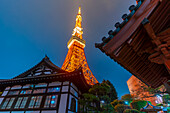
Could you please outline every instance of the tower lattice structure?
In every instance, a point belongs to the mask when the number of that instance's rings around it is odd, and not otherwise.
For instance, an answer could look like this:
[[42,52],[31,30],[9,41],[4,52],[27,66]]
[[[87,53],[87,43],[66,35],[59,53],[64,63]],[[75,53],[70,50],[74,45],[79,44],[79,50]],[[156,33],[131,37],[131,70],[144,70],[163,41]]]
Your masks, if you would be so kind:
[[88,84],[93,85],[96,83],[98,83],[97,79],[94,76],[88,65],[85,55],[84,49],[85,45],[85,41],[82,36],[83,32],[82,29],[83,29],[81,24],[82,20],[81,13],[81,9],[79,6],[79,10],[77,15],[76,20],[75,28],[73,29],[73,33],[71,38],[70,39],[67,44],[68,49],[69,49],[66,57],[64,62],[62,66],[62,69],[67,71],[70,72],[74,71],[74,70],[79,68],[80,67],[82,68],[83,74]]

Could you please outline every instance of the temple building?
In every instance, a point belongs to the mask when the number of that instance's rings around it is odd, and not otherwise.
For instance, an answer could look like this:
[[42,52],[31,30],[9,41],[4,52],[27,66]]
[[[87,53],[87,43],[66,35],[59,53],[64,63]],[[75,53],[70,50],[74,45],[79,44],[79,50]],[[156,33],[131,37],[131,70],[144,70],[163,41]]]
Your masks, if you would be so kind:
[[57,66],[46,56],[36,65],[30,69],[23,73],[11,79],[0,80],[0,92],[2,92],[0,95],[0,113],[78,113],[80,108],[78,101],[81,97],[82,93],[87,92],[90,87],[94,84],[98,82],[92,73],[88,66],[84,53],[85,41],[82,37],[82,33],[81,22],[82,21],[81,14],[81,9],[79,9],[76,20],[76,25],[73,32],[72,37],[68,43],[69,50],[66,59],[61,69]]
[[163,103],[162,97],[158,96],[155,96],[147,91],[146,88],[148,88],[148,86],[133,75],[132,75],[127,82],[128,87],[131,95],[133,95],[133,98],[142,100],[149,101],[153,104],[151,105],[155,105],[158,104]]
[[109,37],[103,37],[101,43],[95,43],[96,48],[98,48],[108,56],[119,64],[138,78],[143,82],[152,88],[156,88],[164,84],[168,92],[170,93],[170,37],[170,21],[169,16],[170,4],[169,0],[136,0],[136,4],[129,7],[130,13],[122,16],[123,21],[115,23],[115,30],[110,30],[108,33]]

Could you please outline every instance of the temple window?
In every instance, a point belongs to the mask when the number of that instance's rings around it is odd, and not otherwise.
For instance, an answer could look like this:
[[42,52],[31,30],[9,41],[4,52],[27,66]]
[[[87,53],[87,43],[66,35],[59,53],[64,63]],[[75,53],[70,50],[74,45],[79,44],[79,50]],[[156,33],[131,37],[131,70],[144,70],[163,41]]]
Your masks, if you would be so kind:
[[18,89],[17,91],[11,91],[7,94],[10,95],[18,95],[19,93]]
[[24,113],[40,113],[40,111],[27,111]]
[[23,85],[23,89],[28,88],[33,88],[34,86],[35,85],[28,84],[24,86]]
[[16,109],[21,108],[25,108],[26,103],[28,99],[28,97],[19,97],[14,108]]
[[42,97],[43,96],[37,96],[36,102],[35,103],[34,108],[39,108],[41,103]]
[[67,86],[63,86],[62,88],[62,92],[68,92],[68,88],[70,87]]
[[40,89],[34,89],[33,93],[35,94],[38,93],[45,93],[46,89],[44,88]]
[[28,99],[28,97],[24,97],[20,106],[20,108],[24,108]]
[[32,90],[21,90],[20,94],[31,94]]
[[47,84],[46,83],[43,83],[35,85],[35,87],[47,87]]
[[13,103],[15,98],[6,98],[4,102],[1,107],[1,109],[10,109]]
[[77,97],[78,97],[78,95],[77,91],[73,90],[75,89],[71,87],[70,92]]
[[46,71],[46,72],[43,73],[45,74],[51,74],[51,72],[50,71]]
[[9,90],[10,88],[11,87],[6,87],[5,90]]
[[37,72],[33,75],[37,76],[42,74],[42,72]]
[[33,96],[31,99],[30,103],[28,108],[39,108],[41,103],[42,97],[43,96]]
[[0,98],[0,106],[2,102],[4,98]]
[[57,103],[58,95],[48,95],[50,96],[46,96],[45,105],[44,103],[44,108],[52,108],[56,107]]
[[8,92],[9,91],[4,91],[2,95],[0,96],[6,96]]
[[62,83],[64,84],[62,85],[69,85],[69,82],[67,81]]
[[10,89],[21,89],[21,86],[19,85],[15,85],[17,86],[14,86]]
[[71,101],[71,105],[70,110],[74,112],[76,112],[76,102],[75,98],[72,98]]
[[77,91],[78,91],[77,87],[72,83],[71,82],[71,86]]
[[41,111],[41,113],[55,113],[57,112],[53,110],[50,110],[46,111]]
[[48,92],[60,92],[60,87],[54,87],[52,88],[48,88]]
[[24,111],[13,111],[10,113],[24,113]]
[[53,82],[48,84],[50,85],[48,86],[56,86],[61,85],[61,82]]
[[10,109],[15,99],[16,98],[11,98],[7,106],[6,105],[6,109]]

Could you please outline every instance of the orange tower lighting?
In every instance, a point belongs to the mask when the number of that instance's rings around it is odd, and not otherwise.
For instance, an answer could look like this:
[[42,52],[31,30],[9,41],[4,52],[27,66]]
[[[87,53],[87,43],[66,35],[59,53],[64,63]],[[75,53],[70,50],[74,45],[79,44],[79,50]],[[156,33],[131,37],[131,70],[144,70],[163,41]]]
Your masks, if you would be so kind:
[[98,83],[97,79],[95,78],[90,69],[87,62],[84,51],[85,43],[85,41],[82,36],[83,32],[82,30],[83,30],[81,23],[82,22],[81,11],[81,7],[79,7],[78,14],[77,13],[75,28],[73,30],[72,36],[68,42],[67,45],[68,49],[69,49],[66,57],[64,62],[62,66],[62,69],[67,71],[70,72],[75,71],[73,70],[80,68],[78,67],[82,67],[83,75],[84,75],[86,80],[88,84],[93,85],[97,83]]

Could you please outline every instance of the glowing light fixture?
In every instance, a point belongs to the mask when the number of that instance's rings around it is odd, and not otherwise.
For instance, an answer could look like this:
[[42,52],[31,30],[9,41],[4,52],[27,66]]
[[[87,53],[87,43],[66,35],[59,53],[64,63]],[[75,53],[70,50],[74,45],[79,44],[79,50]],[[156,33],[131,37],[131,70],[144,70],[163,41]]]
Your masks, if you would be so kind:
[[101,102],[103,105],[105,103],[103,99]]
[[125,101],[125,104],[128,105],[128,101]]
[[55,104],[55,101],[53,100],[52,99],[51,104]]
[[56,97],[57,96],[52,96],[52,99],[55,99]]

